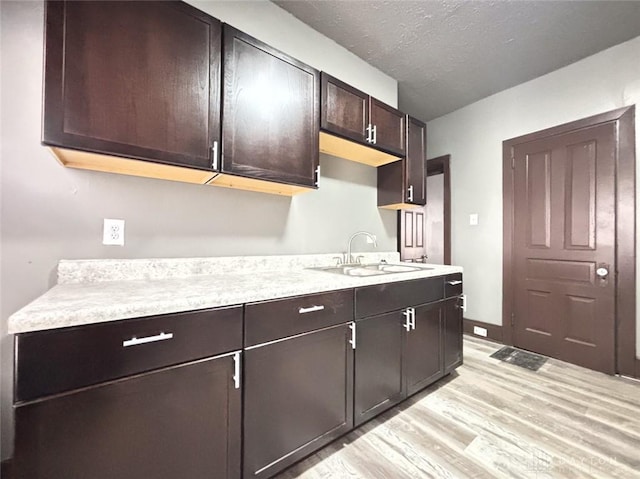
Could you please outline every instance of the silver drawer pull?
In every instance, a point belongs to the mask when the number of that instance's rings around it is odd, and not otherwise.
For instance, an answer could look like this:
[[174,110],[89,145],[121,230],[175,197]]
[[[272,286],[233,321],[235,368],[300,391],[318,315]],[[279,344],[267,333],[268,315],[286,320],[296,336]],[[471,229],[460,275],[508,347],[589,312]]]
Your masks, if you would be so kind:
[[306,308],[300,307],[299,310],[299,314],[303,314],[313,312],[320,311],[324,310],[324,305],[316,305]]
[[455,280],[451,281],[447,281],[448,284],[452,286],[458,285],[462,283],[462,281],[460,280]]
[[132,346],[159,341],[168,340],[173,338],[173,333],[165,333],[163,332],[159,334],[154,336],[150,336],[139,338],[134,337],[128,340],[124,340],[122,344],[123,347],[127,347]]

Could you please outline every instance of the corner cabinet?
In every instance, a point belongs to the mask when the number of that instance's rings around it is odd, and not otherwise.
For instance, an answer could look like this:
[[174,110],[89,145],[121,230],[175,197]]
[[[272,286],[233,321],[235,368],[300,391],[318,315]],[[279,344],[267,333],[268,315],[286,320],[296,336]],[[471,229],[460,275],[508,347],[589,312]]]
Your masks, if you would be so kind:
[[405,125],[405,116],[402,112],[323,72],[321,76],[322,107],[321,114],[320,152],[373,166],[378,166],[399,160],[406,154]]
[[60,162],[66,166],[198,183],[205,183],[213,177],[212,152],[220,137],[220,118],[221,22],[180,1],[119,2],[99,1],[47,1],[46,6],[44,103],[42,143],[50,147]]
[[[223,131],[221,175],[212,181],[215,185],[232,187],[241,185],[248,180],[263,180],[262,186],[269,188],[267,181],[281,183],[272,187],[278,189],[293,188],[295,193],[301,188],[316,188],[318,184],[319,166],[318,134],[319,110],[319,72],[287,55],[230,26],[224,25],[224,78]],[[261,183],[255,183],[258,190]]]
[[406,134],[407,154],[403,160],[378,167],[377,173],[378,177],[378,207],[388,209],[402,209],[426,205],[426,124],[414,118],[407,116],[406,120],[407,126]]
[[241,401],[240,376],[242,337],[242,308],[228,308],[16,335],[16,389],[15,416],[16,426],[14,470],[18,479],[136,479],[145,478],[164,479],[213,477],[235,479],[241,478]]

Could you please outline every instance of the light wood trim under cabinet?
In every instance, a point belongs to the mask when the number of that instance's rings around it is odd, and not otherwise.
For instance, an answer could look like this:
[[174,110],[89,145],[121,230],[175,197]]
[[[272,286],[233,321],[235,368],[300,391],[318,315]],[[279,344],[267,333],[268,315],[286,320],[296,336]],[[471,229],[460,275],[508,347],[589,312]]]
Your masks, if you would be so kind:
[[320,132],[319,138],[320,152],[345,159],[365,164],[369,166],[378,167],[390,163],[401,160],[402,158],[381,151],[374,148],[341,138],[325,132]]
[[151,178],[183,182],[195,184],[207,184],[217,186],[279,195],[290,196],[314,190],[314,188],[279,183],[214,172],[145,161],[56,147],[48,147],[60,164],[66,167]]
[[408,203],[396,203],[394,204],[380,206],[377,207],[381,209],[394,210],[408,210],[421,208],[424,206]]
[[50,151],[63,166],[82,169],[160,179],[200,184],[206,184],[217,174],[212,171],[208,171],[138,160],[56,147],[49,147]]
[[291,196],[315,190],[314,188],[288,184],[279,183],[251,178],[225,174],[219,174],[210,180],[207,184],[215,186],[245,190],[287,196]]

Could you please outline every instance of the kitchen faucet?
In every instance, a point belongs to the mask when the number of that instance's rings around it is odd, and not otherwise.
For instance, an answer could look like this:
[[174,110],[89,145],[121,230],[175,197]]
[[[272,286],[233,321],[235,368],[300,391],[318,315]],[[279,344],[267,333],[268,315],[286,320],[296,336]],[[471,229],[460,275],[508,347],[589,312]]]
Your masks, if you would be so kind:
[[352,242],[355,237],[362,235],[367,236],[372,242],[375,248],[377,245],[376,236],[370,233],[364,231],[360,231],[353,234],[350,238],[348,242],[348,246],[346,259],[346,263],[349,264],[355,263],[352,256]]

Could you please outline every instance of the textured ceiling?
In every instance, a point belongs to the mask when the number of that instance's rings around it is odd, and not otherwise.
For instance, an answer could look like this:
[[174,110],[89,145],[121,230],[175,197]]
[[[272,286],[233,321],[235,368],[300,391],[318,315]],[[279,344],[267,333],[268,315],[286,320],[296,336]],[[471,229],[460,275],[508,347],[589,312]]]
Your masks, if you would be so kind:
[[461,1],[439,0],[414,1],[406,0],[387,1],[333,0],[274,0],[277,4],[307,24],[397,80],[399,84],[399,108],[425,121],[438,117],[485,97],[557,69],[612,46],[640,35],[640,1]]

